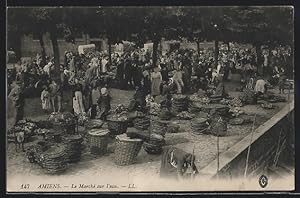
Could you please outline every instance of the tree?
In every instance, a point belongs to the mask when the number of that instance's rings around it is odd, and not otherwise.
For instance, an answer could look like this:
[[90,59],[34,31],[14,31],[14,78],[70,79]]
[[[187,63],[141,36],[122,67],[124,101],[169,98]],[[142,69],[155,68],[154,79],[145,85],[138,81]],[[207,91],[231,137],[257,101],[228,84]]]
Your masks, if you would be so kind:
[[52,44],[54,59],[55,71],[58,72],[60,67],[59,56],[59,51],[57,39],[58,30],[58,26],[62,23],[62,17],[63,9],[61,8],[32,8],[29,10],[27,10],[29,15],[32,20],[32,21],[36,21],[36,24],[34,26],[39,28],[45,32],[49,32],[50,34],[50,39]]

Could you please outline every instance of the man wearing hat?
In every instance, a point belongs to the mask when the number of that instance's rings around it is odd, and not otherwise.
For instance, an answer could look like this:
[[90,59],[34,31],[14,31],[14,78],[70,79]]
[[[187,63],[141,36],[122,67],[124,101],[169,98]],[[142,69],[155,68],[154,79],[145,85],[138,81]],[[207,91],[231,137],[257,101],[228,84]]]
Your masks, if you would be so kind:
[[19,122],[18,121],[23,119],[24,113],[24,100],[23,83],[20,81],[16,81],[15,85],[8,96],[13,102],[14,108],[15,106],[15,112],[14,123],[15,125]]

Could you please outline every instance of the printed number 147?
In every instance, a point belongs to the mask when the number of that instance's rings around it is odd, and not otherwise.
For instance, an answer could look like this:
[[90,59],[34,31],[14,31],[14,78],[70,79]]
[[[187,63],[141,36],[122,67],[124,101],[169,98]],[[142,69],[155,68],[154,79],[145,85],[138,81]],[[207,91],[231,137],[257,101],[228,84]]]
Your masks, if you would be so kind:
[[29,189],[30,185],[28,184],[22,184],[21,187],[21,189]]

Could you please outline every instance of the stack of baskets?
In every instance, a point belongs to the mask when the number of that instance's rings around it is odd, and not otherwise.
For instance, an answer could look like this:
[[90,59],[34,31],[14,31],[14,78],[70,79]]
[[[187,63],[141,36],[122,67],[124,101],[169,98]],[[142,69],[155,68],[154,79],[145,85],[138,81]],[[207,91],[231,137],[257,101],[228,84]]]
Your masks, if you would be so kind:
[[42,167],[46,170],[46,173],[51,174],[56,174],[64,172],[67,168],[67,161],[66,152],[66,148],[64,145],[58,144],[54,144],[56,145],[51,145],[50,148],[49,148],[41,154],[41,158],[42,164],[41,162]]
[[151,119],[149,131],[149,137],[148,141],[144,142],[143,147],[145,151],[149,154],[161,154],[162,150],[162,146],[166,143],[165,142],[164,138],[167,131],[168,122],[167,121],[163,121],[156,117],[152,117]]
[[188,111],[191,113],[196,113],[202,110],[202,109],[204,105],[204,104],[197,102],[193,102],[195,101],[189,103]]
[[143,116],[141,117],[137,117],[133,120],[133,124],[136,129],[141,130],[147,130],[149,128],[150,124],[150,118],[147,116]]
[[164,136],[165,136],[167,129],[168,123],[169,122],[160,120],[157,118],[152,118],[150,122],[150,126],[149,131],[150,129],[150,134],[154,133],[157,134]]
[[89,135],[89,140],[90,149],[91,153],[97,155],[103,155],[107,152],[108,142],[108,138],[109,130],[105,129],[93,129],[88,133]]
[[209,113],[211,114],[209,115],[213,115],[215,114],[225,117],[227,117],[231,115],[229,112],[230,109],[229,106],[225,105],[219,105],[215,106],[215,108],[212,108]]
[[188,109],[188,98],[186,96],[182,95],[178,94],[180,95],[174,95],[172,101],[172,111],[179,113],[179,112],[183,111],[187,111]]
[[190,99],[189,104],[189,109],[188,107],[189,112],[194,113],[201,111],[203,107],[204,106],[210,103],[210,99],[207,97],[202,95],[194,94],[191,97],[190,95],[189,101]]
[[114,162],[115,164],[120,166],[129,165],[135,163],[136,158],[142,146],[143,142],[141,139],[130,139],[126,134],[122,134],[117,136],[116,137],[116,148],[114,154]]
[[66,151],[67,161],[70,163],[72,163],[80,161],[81,156],[82,152],[82,147],[83,137],[80,135],[68,135],[63,137],[63,141],[66,145]]
[[162,148],[162,147],[165,143],[164,137],[163,136],[158,134],[152,133],[151,135],[150,133],[149,141],[145,142],[144,141],[143,147],[145,151],[149,154],[161,154],[163,149]]
[[204,118],[196,118],[191,121],[191,125],[192,133],[196,135],[205,134],[209,133],[208,132],[208,130],[209,124],[208,119]]

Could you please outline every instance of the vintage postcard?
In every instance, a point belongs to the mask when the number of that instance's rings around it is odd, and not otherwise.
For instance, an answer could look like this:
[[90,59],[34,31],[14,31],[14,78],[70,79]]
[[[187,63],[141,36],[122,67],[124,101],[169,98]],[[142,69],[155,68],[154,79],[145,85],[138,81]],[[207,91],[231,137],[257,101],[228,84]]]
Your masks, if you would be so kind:
[[224,191],[291,191],[295,190],[294,91],[294,8],[290,6],[230,6],[106,7],[96,6],[92,7],[7,7],[7,104],[6,111],[7,131],[6,172],[8,193],[37,192],[129,192]]

